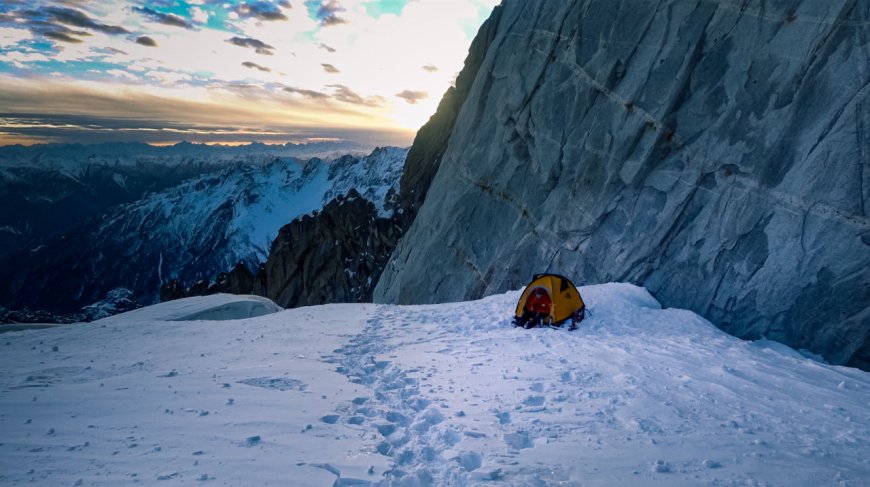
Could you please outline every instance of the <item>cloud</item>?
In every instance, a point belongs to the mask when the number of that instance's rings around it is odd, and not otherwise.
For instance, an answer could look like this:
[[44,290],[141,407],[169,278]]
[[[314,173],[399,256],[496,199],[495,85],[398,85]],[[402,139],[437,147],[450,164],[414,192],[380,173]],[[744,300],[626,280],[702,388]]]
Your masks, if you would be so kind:
[[58,41],[72,43],[80,43],[84,41],[67,33],[68,32],[73,33],[79,36],[89,36],[90,34],[86,32],[76,31],[69,31],[65,32],[57,30],[46,30],[41,32],[42,35],[47,38]]
[[245,48],[254,48],[256,53],[264,55],[273,55],[273,51],[274,47],[257,39],[236,36],[226,40],[228,43]]
[[95,21],[79,10],[63,7],[48,7],[36,12],[37,18],[45,14],[56,22],[81,28],[85,28],[112,35],[116,35],[129,33],[129,31],[122,27],[113,25],[103,24]]
[[113,118],[71,115],[0,114],[0,144],[13,143],[91,143],[131,141],[162,144],[186,141],[201,143],[249,143],[253,141],[272,143],[300,142],[319,139],[349,140],[376,145],[391,144],[400,146],[409,144],[411,139],[408,134],[375,129],[330,127],[326,128],[316,128],[302,125],[273,123],[261,126],[242,126],[220,122],[204,124],[184,122],[169,122],[153,119],[138,120],[123,117]]
[[151,19],[152,21],[166,25],[179,27],[187,29],[193,29],[193,25],[186,20],[176,15],[159,12],[147,7],[132,7],[133,11],[140,13]]
[[91,50],[98,53],[108,55],[128,55],[128,53],[122,50],[116,48],[110,47],[103,47],[99,48],[92,48]]
[[303,97],[311,99],[325,99],[331,96],[321,92],[312,90],[304,89],[294,87],[284,86],[283,91],[290,93],[302,95]]
[[337,52],[335,51],[337,50],[333,48],[328,45],[324,44],[325,43],[320,43],[318,47],[321,49],[323,49],[331,53]]
[[345,85],[336,84],[327,86],[334,89],[332,96],[335,100],[341,101],[347,103],[358,105],[373,107],[379,106],[383,104],[385,100],[381,96],[368,97],[364,97],[355,92]]
[[326,73],[338,73],[341,71],[331,64],[325,63],[321,63],[321,65]]
[[138,77],[136,75],[132,74],[128,71],[119,69],[113,69],[106,72],[117,78],[122,78],[133,82],[138,81]]
[[271,69],[267,67],[262,66],[255,63],[246,61],[247,62],[240,63],[247,68],[256,69],[262,72],[271,72]]
[[146,36],[140,36],[135,39],[136,43],[144,46],[153,47],[157,47],[157,43],[156,42],[153,38]]
[[[259,20],[270,21],[285,21],[289,18],[283,13],[279,7],[267,1],[254,1],[252,2],[245,2],[235,7],[234,11],[242,18],[255,18]],[[278,5],[284,6],[280,1]]]
[[428,92],[422,91],[403,90],[402,92],[396,94],[395,96],[403,99],[410,104],[414,104],[421,100],[428,98]]
[[439,68],[438,67],[431,64],[427,64],[423,66],[422,65],[422,69],[428,72],[435,72],[439,70]]
[[294,95],[293,88],[287,92],[271,92],[255,85],[247,85],[243,98],[234,91],[214,92],[230,94],[202,99],[185,90],[171,90],[142,86],[143,90],[133,91],[129,85],[115,84],[113,89],[99,88],[88,83],[29,80],[0,75],[0,144],[50,142],[76,142],[81,143],[135,141],[172,143],[184,140],[199,142],[297,141],[308,138],[334,138],[383,145],[408,145],[414,139],[413,131],[397,128],[371,113],[335,107],[323,114],[324,100],[313,91],[308,97]]
[[327,27],[347,23],[347,20],[337,15],[338,13],[347,10],[336,0],[307,0],[304,4],[312,10],[314,17],[319,21],[321,26]]
[[190,11],[191,19],[195,22],[202,24],[208,23],[209,16],[208,12],[205,11],[198,7],[192,7]]
[[80,37],[91,36],[89,32],[81,30],[75,30],[70,28],[86,29],[110,35],[117,35],[130,33],[125,28],[115,25],[106,24],[95,21],[83,12],[75,9],[63,7],[52,6],[34,10],[30,9],[12,12],[17,15],[3,13],[0,17],[0,23],[20,28],[26,28],[34,34],[53,40],[70,43],[80,43],[84,41]]

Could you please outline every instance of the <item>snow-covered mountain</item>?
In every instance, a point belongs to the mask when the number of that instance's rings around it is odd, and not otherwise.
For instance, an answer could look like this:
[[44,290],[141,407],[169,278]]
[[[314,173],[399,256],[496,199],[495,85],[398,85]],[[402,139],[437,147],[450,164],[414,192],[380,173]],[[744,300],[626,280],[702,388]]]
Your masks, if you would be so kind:
[[775,342],[746,342],[726,334],[692,312],[664,308],[643,289],[625,283],[580,287],[591,312],[577,331],[512,328],[510,321],[518,291],[471,302],[424,306],[332,305],[278,311],[267,300],[225,295],[178,300],[91,323],[4,334],[0,340],[0,485],[148,485],[367,486],[696,486],[701,485],[862,486],[870,477],[870,372],[819,363]]
[[9,308],[26,307],[68,312],[102,299],[111,290],[118,287],[129,288],[141,303],[154,302],[162,282],[173,279],[188,283],[211,278],[241,262],[254,271],[265,260],[279,228],[298,217],[319,210],[332,199],[353,189],[373,203],[382,215],[392,214],[388,193],[396,192],[407,150],[398,148],[379,148],[366,157],[346,156],[332,162],[314,159],[302,164],[294,159],[276,158],[265,164],[237,164],[228,169],[194,178],[180,185],[108,211],[96,219],[35,249],[14,255],[2,264],[3,297]]
[[150,193],[162,191],[177,185],[188,179],[219,171],[229,166],[222,163],[201,161],[184,164],[165,165],[158,162],[141,162],[134,164],[117,165],[91,164],[81,166],[75,171],[55,168],[34,166],[20,166],[0,168],[0,199],[3,203],[0,213],[0,257],[13,252],[37,247],[53,236],[62,234],[116,205],[133,202]]
[[240,146],[213,146],[186,142],[166,147],[152,146],[144,143],[60,144],[0,147],[0,201],[5,202],[0,209],[0,256],[19,250],[37,247],[51,237],[62,234],[114,206],[135,201],[152,192],[160,192],[191,178],[219,171],[238,164],[261,165],[268,164],[278,157],[305,160],[316,157],[327,161],[348,154],[362,156],[371,152],[371,147],[353,142],[326,142],[274,145],[256,143]]
[[90,166],[99,165],[118,167],[147,163],[166,166],[196,163],[216,164],[238,162],[253,163],[276,157],[308,159],[312,158],[331,159],[345,154],[364,155],[372,151],[373,146],[350,141],[323,141],[307,143],[266,144],[257,142],[238,146],[214,145],[182,142],[169,146],[158,146],[137,142],[89,144],[42,144],[30,146],[13,145],[0,147],[0,167],[35,167],[65,171],[71,174],[78,174]]

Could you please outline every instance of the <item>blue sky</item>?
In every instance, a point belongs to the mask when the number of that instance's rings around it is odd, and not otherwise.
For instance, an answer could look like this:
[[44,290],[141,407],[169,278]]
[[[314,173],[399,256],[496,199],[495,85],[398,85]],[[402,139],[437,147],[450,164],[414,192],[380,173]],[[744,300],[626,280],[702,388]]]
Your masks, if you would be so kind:
[[221,0],[153,1],[10,0],[0,3],[0,144],[50,142],[92,142],[126,140],[172,143],[181,140],[233,143],[255,140],[277,142],[335,138],[362,139],[376,143],[409,144],[415,131],[431,114],[460,69],[471,40],[498,0]]

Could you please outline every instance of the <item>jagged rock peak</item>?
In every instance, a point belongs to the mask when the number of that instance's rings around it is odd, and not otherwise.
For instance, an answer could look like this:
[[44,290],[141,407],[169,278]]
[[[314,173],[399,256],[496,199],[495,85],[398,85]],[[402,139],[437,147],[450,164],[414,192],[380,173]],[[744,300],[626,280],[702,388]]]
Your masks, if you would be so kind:
[[554,271],[573,276],[578,284],[628,280],[646,286],[667,306],[693,309],[732,334],[748,338],[766,337],[819,353],[830,361],[870,368],[870,112],[867,59],[870,54],[870,3],[862,0],[759,2],[679,0],[670,2],[506,0],[497,14],[491,40],[446,142],[436,136],[418,137],[411,150],[443,151],[424,202],[375,289],[375,301],[405,303],[456,301],[521,287],[533,272]]
[[345,195],[339,195],[325,206],[321,212],[303,216],[282,227],[272,245],[269,257],[254,279],[253,293],[268,297],[284,308],[340,302],[370,302],[373,289],[401,234],[401,228],[394,217],[388,218],[380,214],[373,203],[353,188]]

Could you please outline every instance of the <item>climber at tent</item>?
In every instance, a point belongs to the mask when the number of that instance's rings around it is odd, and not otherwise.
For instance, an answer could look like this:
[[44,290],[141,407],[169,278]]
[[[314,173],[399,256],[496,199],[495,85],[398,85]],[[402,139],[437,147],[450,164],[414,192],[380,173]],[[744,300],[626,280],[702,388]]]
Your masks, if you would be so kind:
[[533,290],[526,301],[524,308],[523,318],[529,323],[543,324],[550,314],[552,309],[552,301],[544,288],[538,287]]
[[576,329],[576,324],[583,320],[585,316],[585,305],[579,293],[573,283],[568,279],[562,276],[553,274],[537,274],[526,288],[518,302],[513,322],[515,326],[521,326],[528,329],[536,326],[547,325],[552,327],[559,326],[570,318],[571,322],[571,330]]

